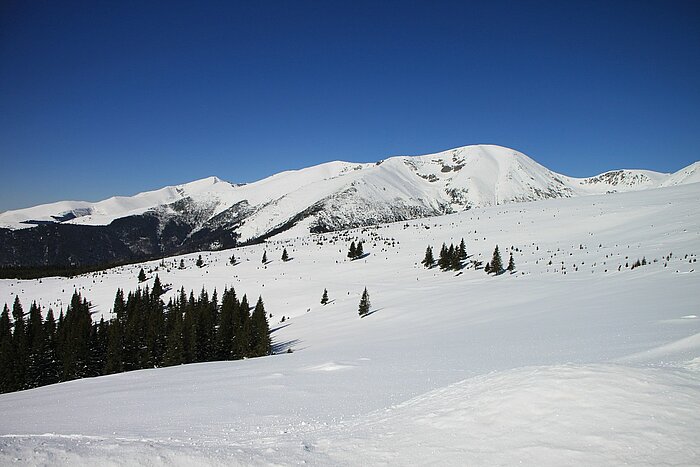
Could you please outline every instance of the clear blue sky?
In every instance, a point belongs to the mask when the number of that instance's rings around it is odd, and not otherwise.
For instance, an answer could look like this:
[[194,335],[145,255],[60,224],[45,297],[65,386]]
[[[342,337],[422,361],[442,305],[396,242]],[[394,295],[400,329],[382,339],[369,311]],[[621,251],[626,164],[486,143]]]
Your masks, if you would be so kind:
[[282,170],[300,168],[330,160],[373,161],[397,154],[421,154],[469,144],[490,143],[517,148],[554,171],[582,177],[617,168],[643,168],[671,172],[700,159],[700,1],[517,1],[509,2],[313,1],[48,1],[2,0],[0,10],[0,211],[64,199],[98,200],[117,194],[125,195],[213,175],[235,182],[253,181]]

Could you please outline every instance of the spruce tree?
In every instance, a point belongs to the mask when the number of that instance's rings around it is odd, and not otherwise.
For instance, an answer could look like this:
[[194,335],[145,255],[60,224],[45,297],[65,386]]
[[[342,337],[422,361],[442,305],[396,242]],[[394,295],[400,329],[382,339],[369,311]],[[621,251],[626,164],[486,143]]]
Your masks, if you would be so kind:
[[200,268],[204,266],[204,263],[201,255],[198,255],[198,257],[196,261],[196,266]]
[[484,270],[488,275],[491,271],[491,266],[489,262],[487,262],[484,267]]
[[363,247],[363,242],[361,241],[359,241],[357,245],[355,254],[355,258],[359,258],[364,254]]
[[458,250],[458,257],[461,262],[466,261],[467,259],[467,255],[465,243],[463,238],[462,237]]
[[425,256],[421,263],[427,268],[429,268],[433,267],[435,262],[433,254],[432,248],[433,247],[429,246],[426,249]]
[[143,269],[144,268],[141,268],[138,275],[138,281],[140,282],[144,282],[148,279],[147,278]]
[[513,272],[515,269],[515,265],[513,255],[511,251],[509,261],[507,268],[508,271]]
[[17,390],[25,388],[27,370],[28,350],[26,330],[26,324],[24,318],[24,311],[18,296],[15,296],[15,300],[13,304],[12,312],[13,318],[13,358],[15,359],[13,380]]
[[445,244],[446,243],[443,243],[441,248],[439,257],[438,262],[438,266],[443,270],[447,270],[449,267],[450,262],[448,254],[448,250]]
[[369,313],[371,304],[370,303],[369,295],[366,287],[365,286],[359,305],[359,313],[360,317],[363,317]]
[[350,245],[347,257],[353,259],[357,256],[356,251],[356,246],[354,241],[352,241]]
[[267,262],[267,258],[266,251],[264,251],[262,258],[262,264],[266,264]]
[[499,249],[497,244],[494,250],[493,255],[490,266],[491,272],[494,272],[495,274],[499,274],[503,272],[503,265]]
[[14,357],[13,344],[13,339],[10,320],[10,313],[7,304],[5,304],[0,318],[0,393],[10,392],[18,389],[14,376],[15,372],[14,366],[16,361]]
[[230,264],[232,265],[236,265],[236,259],[234,254],[232,254],[229,260]]
[[284,263],[285,262],[289,261],[289,257],[286,248],[284,248],[283,251],[281,259]]
[[327,289],[324,288],[324,289],[320,303],[323,305],[326,305],[329,301],[329,299]]
[[251,316],[251,320],[250,347],[249,356],[254,357],[269,355],[271,354],[271,340],[269,334],[269,327],[263,303],[262,297],[259,297],[254,310]]

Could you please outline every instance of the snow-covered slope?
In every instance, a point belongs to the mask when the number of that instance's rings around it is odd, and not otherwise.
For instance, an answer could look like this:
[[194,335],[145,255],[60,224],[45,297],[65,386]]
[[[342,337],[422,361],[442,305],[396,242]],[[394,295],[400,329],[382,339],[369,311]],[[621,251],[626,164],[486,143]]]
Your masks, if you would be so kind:
[[[427,465],[697,465],[700,454],[697,435],[700,431],[700,294],[697,257],[700,253],[700,183],[619,194],[556,199],[478,208],[449,215],[342,232],[277,239],[232,250],[241,263],[231,266],[231,251],[203,252],[205,268],[195,267],[196,253],[72,278],[47,278],[32,281],[0,280],[0,303],[11,303],[17,293],[25,305],[35,300],[44,307],[63,308],[76,289],[94,303],[95,317],[109,317],[116,289],[135,290],[139,268],[145,267],[151,287],[156,274],[174,290],[233,287],[251,297],[263,296],[279,355],[241,361],[205,363],[139,371],[71,382],[0,396],[0,464],[103,465],[292,465]],[[494,277],[469,267],[458,274],[425,268],[419,263],[427,245],[457,242],[464,237],[471,260],[486,261],[497,243],[506,259],[512,252],[517,272]],[[350,262],[345,255],[351,239],[363,239],[369,257]],[[370,293],[373,313],[360,320],[356,307],[364,286]],[[325,287],[332,301],[324,307],[318,303]],[[259,262],[264,250],[272,261],[265,266]],[[632,269],[631,264],[643,257],[648,264]],[[279,261],[283,247],[293,260]],[[334,179],[360,173],[352,169]]]
[[673,175],[640,170],[618,170],[589,178],[577,179],[552,172],[518,151],[494,145],[475,145],[423,156],[397,156],[372,164],[332,162],[299,170],[283,172],[250,184],[235,185],[213,177],[130,197],[113,198],[97,203],[63,202],[0,214],[0,267],[96,267],[196,251],[221,249],[274,237],[279,238],[435,216],[481,207],[544,199],[642,190],[661,186],[692,183],[697,179],[696,166],[691,166]]
[[494,145],[474,145],[423,156],[398,156],[373,164],[332,162],[301,170],[283,172],[251,184],[233,185],[214,177],[127,197],[117,197],[95,203],[67,201],[0,213],[0,227],[15,229],[31,227],[41,223],[60,223],[86,225],[106,225],[116,219],[150,212],[162,218],[182,216],[193,229],[192,234],[203,228],[222,228],[237,232],[241,240],[246,241],[285,231],[299,224],[307,231],[323,231],[444,214],[470,208],[541,199],[637,190],[698,181],[697,163],[673,175],[640,170],[618,170],[589,178],[577,179],[554,173],[518,151]]

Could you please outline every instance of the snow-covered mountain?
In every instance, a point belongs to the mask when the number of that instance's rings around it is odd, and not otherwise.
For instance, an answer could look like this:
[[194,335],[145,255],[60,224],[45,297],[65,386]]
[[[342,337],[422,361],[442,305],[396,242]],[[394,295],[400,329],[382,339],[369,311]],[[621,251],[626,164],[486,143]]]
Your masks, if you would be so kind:
[[[213,177],[128,197],[116,197],[95,203],[66,201],[0,213],[0,228],[10,229],[0,233],[6,247],[0,253],[0,265],[88,264],[231,246],[244,242],[253,242],[284,233],[288,236],[312,232],[321,232],[445,214],[472,208],[543,199],[639,190],[699,181],[697,163],[672,175],[642,170],[618,170],[587,178],[572,178],[551,171],[518,151],[494,145],[474,145],[423,156],[398,156],[374,163],[331,162],[300,170],[283,172],[250,184],[232,184]],[[94,231],[93,255],[80,254],[78,242],[70,239],[85,232],[76,226],[104,226]],[[24,264],[6,250],[18,251],[38,242],[44,246],[40,255],[29,255],[32,259]],[[94,254],[94,249],[107,243],[112,249],[104,254]],[[17,232],[32,227],[44,227],[40,234]],[[58,225],[74,227],[59,233],[55,229]]]

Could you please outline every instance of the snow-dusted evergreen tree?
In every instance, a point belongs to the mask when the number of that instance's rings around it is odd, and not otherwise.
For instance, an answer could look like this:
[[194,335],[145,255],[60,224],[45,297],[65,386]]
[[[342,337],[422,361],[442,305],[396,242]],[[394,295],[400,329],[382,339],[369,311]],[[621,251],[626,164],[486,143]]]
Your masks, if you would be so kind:
[[324,288],[323,294],[320,303],[323,305],[327,304],[329,301],[329,299],[327,289]]
[[285,262],[289,261],[289,257],[286,248],[284,248],[283,251],[281,258],[282,261]]
[[503,264],[499,250],[498,245],[496,245],[493,254],[492,259],[490,265],[490,270],[496,274],[502,273],[504,269]]
[[515,269],[515,265],[513,255],[511,251],[509,261],[507,268],[508,271],[513,272]]
[[425,256],[423,260],[421,262],[425,267],[430,268],[434,266],[435,262],[435,260],[433,254],[432,248],[433,247],[429,246],[426,249]]
[[140,282],[144,282],[148,279],[147,278],[143,269],[144,268],[141,268],[138,274],[138,281]]
[[461,262],[466,261],[467,257],[466,247],[463,237],[460,242],[460,244],[458,248],[458,257]]
[[450,260],[449,262],[448,250],[445,244],[446,243],[443,243],[441,248],[439,257],[438,261],[438,265],[442,270],[446,270],[449,268]]
[[360,257],[364,254],[363,247],[363,243],[362,241],[358,241],[357,248],[356,246],[355,258],[359,258]]
[[359,303],[359,313],[360,317],[362,317],[368,314],[370,310],[370,305],[371,307],[369,295],[366,287],[365,287]]
[[352,241],[350,245],[347,257],[353,259],[357,256],[356,253],[356,246],[354,241]]
[[197,260],[196,262],[196,266],[201,268],[204,265],[203,260],[201,255],[199,255]]
[[269,355],[272,353],[271,344],[271,340],[269,334],[270,332],[262,298],[263,297],[259,297],[251,317],[250,350],[248,356],[255,357]]

